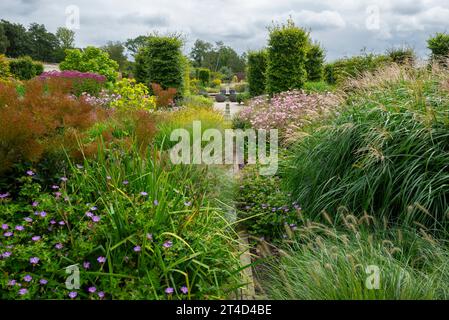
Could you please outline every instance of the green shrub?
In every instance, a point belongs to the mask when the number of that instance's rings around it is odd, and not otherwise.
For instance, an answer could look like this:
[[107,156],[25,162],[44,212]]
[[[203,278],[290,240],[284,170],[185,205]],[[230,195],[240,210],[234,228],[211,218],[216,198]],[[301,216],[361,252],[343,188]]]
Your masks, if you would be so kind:
[[205,68],[201,68],[197,69],[197,76],[203,86],[208,86],[210,81],[210,70]]
[[325,76],[325,80],[330,84],[342,84],[346,79],[351,78],[356,78],[360,76],[365,72],[372,72],[376,70],[380,69],[386,66],[392,62],[392,60],[389,56],[383,55],[376,55],[369,53],[371,54],[365,54],[348,58],[340,59],[332,63],[326,65],[324,71]]
[[324,51],[319,44],[310,44],[307,50],[306,61],[307,80],[312,81],[320,81],[323,77],[323,71],[324,65],[325,55]]
[[[264,176],[260,175],[258,166],[249,165],[245,167],[242,173],[239,185],[235,193],[235,201],[239,216],[243,220],[242,224],[249,233],[257,237],[263,237],[269,240],[274,241],[278,240],[285,232],[285,225],[297,225],[299,218],[300,208],[296,203],[292,203],[287,194],[281,187],[281,182],[279,176]],[[235,128],[245,129],[246,123],[234,123]]]
[[[319,216],[323,210],[335,215],[339,207],[345,207],[351,212],[364,212],[409,225],[417,222],[436,230],[446,227],[449,218],[448,199],[449,190],[448,179],[449,147],[447,115],[449,100],[448,94],[440,90],[436,76],[422,75],[418,72],[411,74],[397,69],[390,74],[386,72],[377,75],[377,80],[366,88],[358,90],[350,96],[348,106],[342,109],[335,119],[323,125],[312,126],[300,135],[304,137],[297,145],[285,172],[285,177],[293,197],[311,216]],[[394,79],[388,82],[388,76]]]
[[115,82],[118,76],[118,66],[117,62],[109,58],[109,54],[98,48],[89,46],[83,50],[75,49],[67,49],[65,59],[61,62],[59,66],[61,70],[74,70],[84,72],[90,72],[99,74],[105,76],[109,82]]
[[309,40],[307,32],[300,28],[296,27],[292,20],[288,20],[287,25],[273,26],[270,30],[267,65],[267,92],[271,95],[282,92],[297,89],[301,89],[307,79],[307,73],[305,68],[306,62],[306,55],[307,45]]
[[185,56],[183,54],[181,58],[183,69],[183,86],[182,86],[184,91],[183,94],[183,96],[189,96],[191,92],[190,93],[191,88],[190,77],[190,70],[191,68],[189,59]]
[[237,104],[245,103],[251,99],[250,93],[248,92],[243,92],[245,93],[241,93],[237,94],[236,101],[239,103]]
[[212,108],[213,106],[213,101],[211,98],[197,95],[190,95],[188,96],[184,96],[182,105],[189,108],[196,107],[208,108]]
[[0,79],[5,79],[11,76],[11,74],[8,60],[7,59],[3,54],[0,54]]
[[238,82],[240,83],[235,83],[234,85],[234,89],[237,93],[241,93],[246,92],[248,88],[248,84],[244,82]]
[[312,93],[323,93],[335,91],[335,87],[324,81],[318,81],[316,82],[306,82],[304,85],[304,91]]
[[413,49],[411,48],[406,47],[403,47],[399,48],[394,48],[387,50],[387,56],[389,56],[392,62],[396,63],[400,65],[413,65],[416,59],[416,55]]
[[33,61],[30,57],[27,56],[16,59],[9,61],[10,70],[13,76],[21,80],[29,80],[41,74],[44,69],[42,63]]
[[439,61],[445,59],[447,59],[449,55],[449,34],[447,33],[437,33],[436,35],[427,40],[427,45],[429,49],[430,49],[432,53],[431,56],[433,60]]
[[[445,243],[435,241],[419,236],[416,232],[404,230],[385,231],[376,229],[371,233],[363,230],[357,230],[357,233],[338,231],[318,225],[300,228],[295,232],[297,236],[291,245],[282,248],[285,254],[281,258],[270,261],[266,272],[259,275],[262,286],[269,299],[282,300],[371,300],[448,299],[449,295],[447,284],[449,280],[447,273],[449,266],[449,251]],[[374,278],[376,267],[380,271],[378,289],[367,286],[368,282],[372,287],[376,285]]]
[[148,38],[145,46],[140,49],[136,57],[135,70],[136,81],[148,85],[155,83],[159,84],[164,90],[171,88],[177,89],[177,98],[182,98],[183,92],[183,70],[182,55],[181,51],[182,43],[178,38],[172,37],[163,37],[153,35]]

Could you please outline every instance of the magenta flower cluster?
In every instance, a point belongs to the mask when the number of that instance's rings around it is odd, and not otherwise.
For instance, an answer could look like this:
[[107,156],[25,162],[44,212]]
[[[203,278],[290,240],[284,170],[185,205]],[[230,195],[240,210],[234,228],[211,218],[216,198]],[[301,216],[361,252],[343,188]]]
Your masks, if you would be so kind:
[[106,81],[106,77],[102,75],[94,73],[88,72],[83,72],[70,70],[66,70],[64,71],[50,71],[42,73],[39,77],[41,79],[57,78],[76,79],[90,79],[95,80],[102,83]]

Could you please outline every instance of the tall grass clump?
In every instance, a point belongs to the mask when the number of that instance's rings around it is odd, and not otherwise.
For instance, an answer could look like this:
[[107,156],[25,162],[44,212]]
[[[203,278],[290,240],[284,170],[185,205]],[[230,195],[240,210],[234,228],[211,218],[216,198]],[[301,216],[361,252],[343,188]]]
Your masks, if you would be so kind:
[[287,185],[293,196],[309,215],[318,216],[323,210],[335,215],[338,208],[343,206],[354,212],[365,212],[394,221],[410,225],[422,224],[432,229],[440,230],[447,225],[449,209],[449,128],[448,115],[449,97],[440,84],[447,80],[447,73],[430,73],[424,70],[408,71],[396,68],[395,73],[389,69],[366,80],[362,80],[347,99],[347,104],[335,118],[299,132],[301,137],[284,172]]
[[[286,247],[282,248],[282,257],[270,260],[267,271],[260,275],[263,286],[269,299],[290,300],[374,300],[447,299],[449,295],[447,287],[449,262],[449,252],[447,244],[425,238],[412,231],[378,228],[373,232],[359,225],[351,231],[343,230],[312,223],[297,230],[297,237]],[[347,220],[358,221],[352,216],[347,216]],[[376,271],[379,277],[375,280]]]
[[[41,172],[28,170],[20,180],[22,187],[20,194],[11,202],[9,193],[1,196],[0,205],[2,211],[1,224],[6,229],[0,250],[5,259],[0,259],[0,298],[5,299],[26,298],[41,299],[220,299],[228,297],[242,284],[239,275],[240,265],[235,234],[221,209],[211,206],[208,196],[209,185],[207,167],[173,166],[166,155],[155,149],[150,149],[143,155],[135,142],[128,148],[98,148],[97,161],[70,162],[68,171],[55,179],[51,187],[39,184]],[[65,269],[70,266],[79,266],[81,286],[79,290],[68,290],[65,286]],[[9,237],[8,229],[21,224],[23,232],[16,228]],[[22,280],[27,276],[33,281]],[[39,278],[46,281],[44,286]]]

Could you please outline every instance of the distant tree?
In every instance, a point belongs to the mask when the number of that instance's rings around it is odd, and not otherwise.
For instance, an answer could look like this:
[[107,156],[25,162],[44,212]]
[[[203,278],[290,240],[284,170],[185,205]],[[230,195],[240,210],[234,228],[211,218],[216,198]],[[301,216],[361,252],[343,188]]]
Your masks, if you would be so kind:
[[449,34],[445,33],[437,33],[436,35],[427,40],[428,48],[431,50],[432,54],[432,60],[441,61],[441,60],[449,58]]
[[194,65],[194,67],[204,67],[203,63],[207,54],[212,50],[213,46],[211,43],[198,39],[195,42],[193,47],[190,53],[190,57],[193,61]]
[[234,74],[246,71],[245,70],[246,58],[245,56],[239,56],[235,50],[220,41],[214,44],[197,39],[190,53],[190,57],[193,61],[194,67],[200,67],[209,69],[216,72],[225,67]]
[[6,51],[9,45],[9,41],[5,33],[4,28],[2,24],[0,24],[0,54],[4,54]]
[[71,49],[75,47],[75,32],[65,27],[59,27],[56,32],[56,36],[59,42],[59,46],[64,50],[67,49]]
[[127,62],[127,58],[125,54],[124,55],[125,49],[124,45],[120,42],[119,41],[115,42],[109,41],[106,45],[102,47],[102,50],[108,53],[110,58],[118,63],[119,67],[119,70],[123,70],[126,66]]
[[57,62],[57,51],[59,48],[59,42],[57,37],[52,33],[48,32],[43,24],[32,23],[28,29],[28,33],[32,44],[31,57],[35,60],[51,62]]
[[8,40],[9,44],[6,50],[6,56],[14,58],[16,57],[28,55],[32,52],[32,44],[28,33],[26,29],[23,25],[19,24],[12,23],[5,20],[1,20],[0,23]]
[[138,53],[139,49],[145,46],[149,36],[144,36],[142,35],[135,38],[129,39],[128,38],[124,44],[124,45],[127,50],[130,51],[133,56],[134,56]]

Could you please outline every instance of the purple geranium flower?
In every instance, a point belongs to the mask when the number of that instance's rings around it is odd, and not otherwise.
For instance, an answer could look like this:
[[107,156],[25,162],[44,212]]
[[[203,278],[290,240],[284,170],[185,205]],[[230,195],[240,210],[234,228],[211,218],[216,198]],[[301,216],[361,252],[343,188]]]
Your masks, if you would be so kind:
[[102,299],[105,297],[105,293],[102,291],[98,292],[97,294],[101,300]]
[[91,265],[90,262],[86,261],[84,261],[83,264],[83,268],[85,269],[89,269]]
[[15,230],[19,231],[23,231],[24,229],[24,227],[20,225],[19,225],[15,227]]
[[158,206],[159,203],[158,200],[154,200],[153,203],[155,206]]
[[141,251],[141,247],[140,246],[136,246],[132,249],[136,252],[140,252]]
[[13,279],[14,280],[9,280],[8,285],[9,286],[15,286],[17,283],[17,281]]
[[97,259],[98,262],[102,264],[106,262],[106,258],[102,256],[99,256]]
[[9,225],[7,224],[2,224],[1,228],[4,230],[7,230],[9,227]]
[[65,221],[59,221],[59,223],[58,224],[62,226],[65,225]]
[[31,258],[30,258],[29,262],[31,263],[29,264],[36,265],[39,263],[40,259],[37,257],[33,257]]
[[63,244],[61,243],[57,243],[55,246],[55,247],[57,250],[61,250],[63,248]]
[[147,233],[147,235],[146,235],[148,240],[152,241],[153,239],[153,235],[151,233]]
[[172,287],[169,287],[165,289],[165,293],[168,294],[173,294],[174,290]]
[[10,193],[8,191],[7,193],[1,194],[0,195],[0,199],[3,199],[8,197],[9,195],[10,197]]
[[66,177],[61,177],[60,180],[64,182],[68,181],[68,178]]
[[50,220],[50,224],[54,225],[55,223],[56,225],[56,221],[54,220]]
[[24,220],[26,222],[27,222],[31,223],[33,220],[33,219],[29,217],[25,217]]
[[56,185],[52,185],[51,188],[55,190],[59,189],[60,187]]
[[172,241],[166,241],[165,243],[164,241],[163,247],[168,248],[172,247],[173,243]]
[[32,206],[35,207],[37,207],[39,204],[39,202],[35,201],[33,203],[32,201]]
[[47,213],[44,211],[42,211],[38,214],[43,218],[47,216]]
[[24,288],[20,288],[22,289],[19,289],[18,294],[20,295],[24,295],[28,293],[28,289]]
[[26,282],[31,282],[32,280],[32,276],[28,275],[24,276],[23,280]]
[[33,239],[31,240],[36,242],[41,240],[41,236],[34,236],[31,238]]
[[128,180],[124,180],[122,183],[125,185],[128,185],[129,183],[129,181]]
[[182,286],[180,289],[180,290],[183,294],[187,294],[188,292],[188,288],[186,286]]
[[11,256],[12,253],[8,251],[7,251],[2,254],[0,255],[4,258],[7,258]]
[[86,216],[90,218],[94,217],[93,216],[93,213],[89,211],[85,213]]
[[100,221],[101,219],[101,217],[99,216],[93,216],[92,219],[92,221],[96,223]]
[[29,176],[33,176],[35,174],[32,170],[28,170],[27,172],[26,170],[26,174]]
[[49,282],[45,279],[40,279],[39,282],[41,285],[45,285]]
[[71,291],[73,292],[69,292],[68,296],[72,299],[76,298],[77,296],[77,292]]
[[88,292],[91,293],[95,293],[97,289],[95,288],[97,287],[92,286],[88,288]]
[[4,235],[5,237],[9,237],[13,236],[13,233],[11,232],[5,232]]
[[146,196],[149,194],[147,192],[143,191],[139,193],[141,194],[139,195]]

